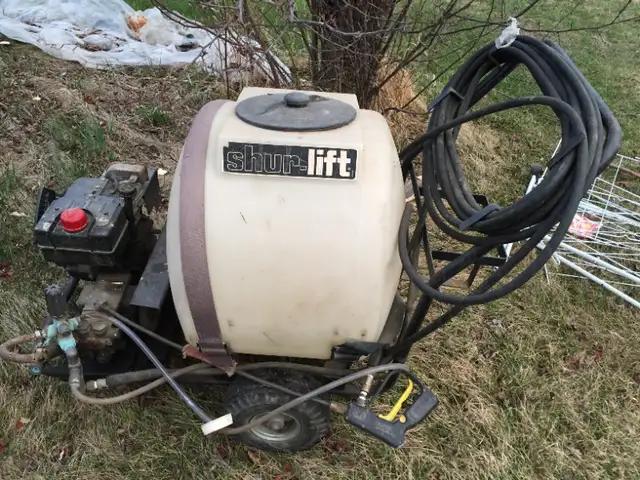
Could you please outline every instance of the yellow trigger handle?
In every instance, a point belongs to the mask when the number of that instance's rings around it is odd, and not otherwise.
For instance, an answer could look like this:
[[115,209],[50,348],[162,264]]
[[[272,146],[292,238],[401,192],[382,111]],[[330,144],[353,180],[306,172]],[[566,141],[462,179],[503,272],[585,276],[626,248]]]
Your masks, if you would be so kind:
[[[384,415],[379,415],[380,418],[386,421],[393,422],[400,411],[404,403],[409,397],[413,391],[414,385],[411,379],[409,379],[408,384],[406,388],[398,400],[394,405],[388,414]],[[404,415],[401,415],[399,420],[404,424],[405,419]]]

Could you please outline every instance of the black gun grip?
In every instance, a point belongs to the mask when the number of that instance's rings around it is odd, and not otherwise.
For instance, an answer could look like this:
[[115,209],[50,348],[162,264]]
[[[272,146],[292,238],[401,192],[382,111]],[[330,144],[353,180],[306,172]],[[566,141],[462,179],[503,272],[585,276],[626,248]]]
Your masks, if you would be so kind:
[[401,447],[405,440],[405,435],[408,430],[426,418],[436,407],[438,403],[437,397],[428,389],[425,387],[420,395],[404,413],[405,423],[397,419],[391,422],[383,419],[378,415],[365,407],[362,407],[353,402],[350,404],[346,414],[347,421],[353,425],[367,432],[391,446],[395,448]]

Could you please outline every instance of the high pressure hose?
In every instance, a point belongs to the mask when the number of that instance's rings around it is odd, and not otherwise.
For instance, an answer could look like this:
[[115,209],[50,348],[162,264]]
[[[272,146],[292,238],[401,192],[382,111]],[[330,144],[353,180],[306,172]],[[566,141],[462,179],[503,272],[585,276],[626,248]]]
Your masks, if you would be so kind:
[[[442,326],[467,306],[492,301],[514,291],[535,275],[553,255],[567,232],[581,200],[597,177],[612,160],[620,147],[622,135],[620,125],[608,107],[568,56],[558,45],[526,36],[517,36],[510,46],[499,48],[493,43],[481,49],[457,71],[432,106],[427,132],[407,146],[400,154],[404,177],[413,183],[418,217],[412,216],[413,206],[407,205],[399,231],[399,251],[404,269],[414,285],[423,292],[398,343],[389,349],[381,361],[403,360],[412,344]],[[525,196],[506,206],[491,204],[484,206],[478,203],[467,183],[456,147],[460,127],[465,123],[498,112],[526,106],[546,106],[552,109],[558,120],[562,136],[560,146],[547,165],[547,172],[539,185]],[[468,295],[455,295],[439,290],[444,283],[497,247],[520,241],[506,261],[492,272]],[[422,242],[429,263],[427,217],[443,232],[467,249],[441,269],[434,271],[430,261],[429,276],[425,278],[419,269],[419,255],[415,255]],[[543,95],[517,98],[474,110],[470,110],[520,65],[527,67]],[[454,305],[449,310],[426,326],[420,327],[432,300]],[[551,238],[537,256],[521,269],[516,269],[548,234]],[[415,160],[421,154],[422,185],[418,186]]]
[[194,401],[191,398],[177,382],[147,345],[129,326],[117,318],[106,313],[96,312],[101,314],[104,318],[112,323],[131,339],[151,362],[162,374],[167,383],[171,386],[181,399],[205,424],[212,420],[202,408]]
[[[131,399],[164,383],[168,383],[176,392],[180,398],[203,422],[203,426],[214,423],[219,419],[212,419],[188,395],[176,382],[176,377],[207,368],[202,364],[196,364],[170,373],[136,333],[123,322],[114,316],[107,313],[110,309],[101,307],[98,313],[116,326],[135,343],[156,367],[163,377],[127,394],[109,399],[102,399],[95,397],[90,397],[84,394],[81,376],[81,366],[78,361],[77,353],[73,351],[71,356],[68,355],[70,368],[70,377],[69,381],[74,397],[84,402],[96,404],[106,404],[117,403]],[[402,364],[393,363],[369,367],[360,370],[354,371],[311,391],[304,393],[295,392],[287,388],[264,380],[244,372],[237,372],[259,382],[297,397],[270,412],[247,424],[237,427],[225,428],[219,431],[229,435],[236,435],[252,429],[268,421],[272,418],[307,401],[312,401],[316,399],[322,403],[327,402],[317,398],[334,389],[368,376],[383,372],[402,372],[411,377],[415,377],[406,365]],[[283,367],[289,362],[272,362]],[[321,370],[325,369],[322,367],[305,366]]]
[[239,434],[250,430],[268,421],[274,417],[303,403],[348,383],[353,382],[370,375],[383,372],[402,372],[411,377],[415,377],[407,366],[402,363],[393,363],[370,367],[359,370],[321,386],[294,399],[248,423],[238,427],[226,428],[220,432],[231,435]]
[[[439,228],[455,240],[470,246],[465,252],[428,280],[421,275],[409,252],[410,209],[405,212],[400,231],[400,251],[404,268],[413,282],[432,299],[456,305],[469,305],[489,302],[514,291],[539,271],[558,247],[569,227],[581,200],[599,173],[610,163],[620,146],[622,130],[611,111],[564,51],[557,45],[526,36],[519,37],[507,48],[497,48],[493,43],[480,50],[463,65],[448,83],[432,110],[426,134],[414,141],[400,155],[405,173],[411,168],[413,159],[422,152],[422,188],[425,204],[419,213],[420,226],[424,225],[427,213]],[[466,181],[456,147],[456,141],[462,124],[498,112],[518,107],[536,105],[549,106],[557,116],[562,134],[560,147],[549,163],[547,172],[539,186],[510,205],[502,207],[494,204],[483,206],[476,201]],[[493,248],[511,242],[523,242],[521,246],[474,291],[466,296],[453,295],[439,291],[440,284],[474,263]],[[472,111],[472,107],[484,97],[519,65],[526,66],[544,95],[512,99]],[[504,284],[497,286],[498,282],[511,272],[536,246],[549,233],[552,237],[538,257]]]
[[[269,361],[265,362],[242,364],[236,367],[236,371],[241,372],[244,376],[248,371],[263,370],[268,369],[297,371],[319,376],[331,378],[337,378],[343,376],[352,372],[354,370],[346,369],[336,369],[319,366],[288,362]],[[118,373],[109,375],[102,380],[104,384],[103,388],[112,388],[125,385],[153,380],[163,377],[159,369],[147,369],[130,372]],[[225,372],[209,365],[208,368],[192,372],[196,377],[219,376],[226,376]],[[169,371],[172,375],[176,370]]]
[[[86,395],[80,388],[71,388],[72,394],[78,401],[94,405],[112,405],[125,402],[133,399],[167,383],[167,377],[161,377],[138,388],[117,396],[104,398]],[[169,372],[167,373],[171,378],[176,379],[182,376],[201,370],[210,368],[210,365],[199,363]]]
[[16,337],[0,344],[0,359],[9,362],[27,364],[36,364],[46,358],[46,352],[42,350],[30,353],[21,353],[14,351],[21,345],[37,341],[41,339],[40,334],[29,334]]

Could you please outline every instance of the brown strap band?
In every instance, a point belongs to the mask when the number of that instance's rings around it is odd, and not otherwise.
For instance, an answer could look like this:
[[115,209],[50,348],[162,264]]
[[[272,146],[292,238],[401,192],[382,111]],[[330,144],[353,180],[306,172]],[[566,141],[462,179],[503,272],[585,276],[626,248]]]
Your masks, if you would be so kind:
[[205,172],[210,130],[214,117],[227,100],[216,100],[205,105],[195,117],[184,145],[181,163],[180,196],[180,242],[182,267],[187,299],[199,340],[199,355],[194,355],[193,349],[184,352],[222,369],[229,374],[233,373],[236,363],[225,348],[215,307],[210,278],[207,257],[205,223]]

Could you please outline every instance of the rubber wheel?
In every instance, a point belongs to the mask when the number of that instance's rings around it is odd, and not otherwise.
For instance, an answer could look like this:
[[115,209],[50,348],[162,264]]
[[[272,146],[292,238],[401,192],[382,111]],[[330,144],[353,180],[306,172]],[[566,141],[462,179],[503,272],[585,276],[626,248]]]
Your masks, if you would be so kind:
[[[312,401],[308,401],[251,430],[232,437],[260,450],[293,452],[312,448],[330,429],[330,410],[328,406]],[[235,427],[244,425],[286,403],[295,397],[241,377],[235,377],[227,391],[227,409],[232,415]],[[263,372],[260,377],[300,393],[306,393],[322,385],[318,380],[297,373]]]

